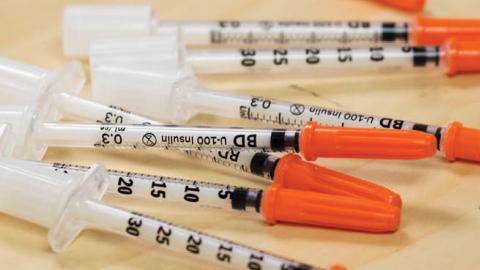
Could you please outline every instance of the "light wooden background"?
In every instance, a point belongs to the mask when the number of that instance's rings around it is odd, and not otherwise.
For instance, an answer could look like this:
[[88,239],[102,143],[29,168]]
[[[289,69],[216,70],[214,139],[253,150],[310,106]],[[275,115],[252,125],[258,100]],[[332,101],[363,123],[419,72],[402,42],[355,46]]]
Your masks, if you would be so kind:
[[[401,228],[395,234],[367,234],[318,228],[287,225],[267,226],[257,215],[207,209],[190,209],[180,205],[157,205],[144,201],[136,201],[107,197],[106,201],[124,207],[146,213],[213,234],[320,266],[342,263],[351,269],[480,269],[480,259],[480,171],[477,164],[462,162],[448,163],[440,157],[414,162],[355,160],[319,160],[323,165],[388,186],[401,194],[405,203]],[[466,75],[448,78],[439,74],[418,74],[384,75],[374,74],[354,77],[330,78],[291,77],[279,79],[257,78],[235,77],[203,77],[205,83],[214,88],[239,93],[261,95],[298,102],[305,102],[441,125],[457,120],[480,128],[480,76]],[[217,269],[213,266],[110,234],[91,231],[84,232],[64,254],[54,254],[47,248],[46,229],[0,214],[0,261],[2,269]],[[409,19],[411,15],[382,6],[366,0],[266,0],[222,1],[218,0],[188,1],[152,1],[157,14],[165,19],[375,19],[402,20]],[[48,1],[2,0],[0,4],[0,54],[44,67],[57,67],[69,60],[62,55],[61,38],[61,17],[63,5],[70,1],[52,0]],[[98,161],[111,168],[197,179],[256,187],[264,187],[266,183],[256,178],[237,174],[206,163],[188,159],[181,155],[161,153],[50,148],[45,160],[89,165]],[[478,17],[480,6],[479,0],[430,0],[426,10],[427,15],[442,16]],[[198,117],[191,123],[216,124],[253,125],[247,122],[225,120],[214,117]]]

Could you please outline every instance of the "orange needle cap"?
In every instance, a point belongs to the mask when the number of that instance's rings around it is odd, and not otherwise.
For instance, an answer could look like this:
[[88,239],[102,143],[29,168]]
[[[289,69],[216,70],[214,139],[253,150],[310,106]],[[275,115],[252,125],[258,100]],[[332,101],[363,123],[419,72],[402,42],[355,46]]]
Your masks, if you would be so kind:
[[447,160],[452,161],[459,159],[474,161],[480,161],[480,129],[469,128],[465,127],[459,122],[452,122],[447,128],[443,136],[441,141],[442,149]]
[[330,267],[329,270],[347,270],[347,268],[343,266],[339,265],[334,265]]
[[416,12],[422,11],[426,2],[426,0],[376,0],[378,1],[391,6],[397,8],[409,11]]
[[401,208],[402,202],[401,197],[396,193],[382,186],[351,176],[302,160],[297,154],[288,154],[280,159],[275,170],[274,179],[275,184],[279,184],[286,188],[304,190],[352,197],[369,199],[384,202]]
[[454,38],[447,41],[446,45],[445,43],[447,69],[447,74],[454,75],[458,73],[475,72],[480,72],[480,39],[466,39]]
[[384,159],[402,159],[406,160],[423,158],[433,156],[436,151],[436,140],[433,135],[419,131],[409,130],[380,129],[366,128],[354,128],[321,126],[314,122],[309,122],[303,127],[300,138],[300,151],[306,159],[310,161],[322,157],[353,158]]
[[284,188],[279,185],[274,184],[267,188],[264,192],[261,205],[261,212],[268,223],[273,224],[277,222],[284,222],[311,225],[368,232],[392,232],[398,229],[400,221],[400,208],[384,203],[367,199],[341,196]]
[[413,24],[409,38],[412,43],[416,45],[430,46],[441,45],[451,38],[478,38],[480,35],[480,19],[459,19],[437,18],[428,18],[418,15]]

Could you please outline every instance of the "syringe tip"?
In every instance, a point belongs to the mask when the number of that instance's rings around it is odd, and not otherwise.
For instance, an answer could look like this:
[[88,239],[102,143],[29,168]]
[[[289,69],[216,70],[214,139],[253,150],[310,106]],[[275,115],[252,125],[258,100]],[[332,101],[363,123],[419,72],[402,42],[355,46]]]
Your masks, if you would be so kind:
[[452,122],[447,128],[442,138],[441,144],[442,146],[442,150],[447,160],[454,161],[458,159],[474,161],[480,161],[480,129],[477,129],[464,127],[462,123],[458,122]]

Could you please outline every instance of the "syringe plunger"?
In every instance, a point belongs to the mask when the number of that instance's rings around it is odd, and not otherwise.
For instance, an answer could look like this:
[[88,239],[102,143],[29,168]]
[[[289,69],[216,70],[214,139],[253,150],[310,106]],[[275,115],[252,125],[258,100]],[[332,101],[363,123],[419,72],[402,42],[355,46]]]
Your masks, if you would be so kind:
[[105,192],[108,185],[108,181],[103,167],[95,164],[83,177],[57,176],[50,176],[40,172],[33,166],[25,162],[2,158],[0,162],[0,211],[50,229],[48,238],[50,245],[54,251],[63,251],[83,229],[86,224],[75,215],[78,204],[86,200],[99,200]]

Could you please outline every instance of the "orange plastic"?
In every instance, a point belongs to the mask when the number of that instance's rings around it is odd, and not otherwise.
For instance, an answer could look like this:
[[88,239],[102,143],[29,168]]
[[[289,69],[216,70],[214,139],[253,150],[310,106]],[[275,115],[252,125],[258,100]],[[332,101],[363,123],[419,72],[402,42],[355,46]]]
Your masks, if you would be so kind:
[[303,224],[368,232],[392,232],[398,229],[400,221],[400,208],[381,202],[360,198],[347,197],[293,189],[287,189],[273,183],[269,188],[265,190],[262,198],[261,211],[266,220],[270,224],[274,224],[277,222],[283,222]]
[[421,45],[425,46],[432,45],[441,45],[451,38],[478,38],[480,35],[480,19],[456,19],[434,18],[427,18],[423,16],[417,16],[412,26],[409,38],[410,42],[416,45]]
[[317,165],[303,160],[297,154],[288,154],[280,159],[276,167],[274,175],[274,182],[286,188],[304,190],[351,197],[362,198],[374,200],[400,207],[402,206],[402,201],[400,196],[392,191],[382,186]]
[[393,7],[413,12],[418,12],[423,10],[424,6],[425,6],[426,0],[376,0],[378,1]]
[[446,129],[441,141],[442,149],[447,160],[454,161],[458,159],[474,161],[480,161],[480,129],[468,128],[464,127],[460,122],[452,122]]
[[330,267],[329,270],[347,270],[347,268],[343,266],[339,265],[334,265]]
[[343,266],[339,265],[334,265],[330,267],[329,270],[346,270],[348,269]]
[[461,39],[455,38],[448,41],[445,46],[446,55],[445,57],[448,69],[446,74],[453,75],[459,73],[476,72],[480,71],[480,39]]
[[306,159],[310,161],[322,157],[360,158],[381,159],[418,159],[433,156],[436,151],[436,140],[434,136],[427,133],[411,130],[378,129],[364,128],[329,127],[321,126],[314,122],[309,122],[304,127],[301,132],[299,145],[300,151]]

